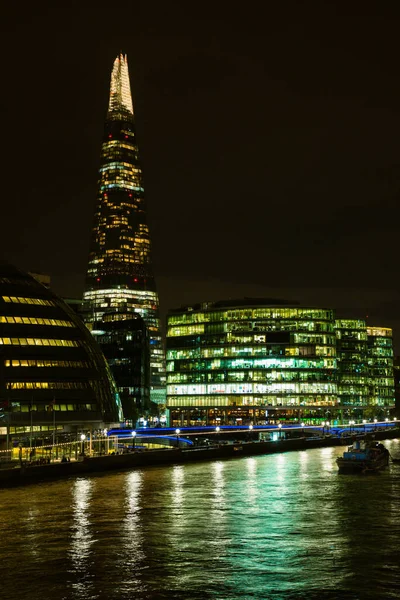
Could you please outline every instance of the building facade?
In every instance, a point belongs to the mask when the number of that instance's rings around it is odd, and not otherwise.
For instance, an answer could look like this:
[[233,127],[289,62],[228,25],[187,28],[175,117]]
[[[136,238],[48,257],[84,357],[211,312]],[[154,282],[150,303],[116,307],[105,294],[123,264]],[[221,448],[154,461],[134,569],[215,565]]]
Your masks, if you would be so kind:
[[150,409],[150,342],[148,330],[144,321],[137,313],[131,313],[124,316],[119,313],[111,313],[104,315],[100,330],[93,330],[92,333],[102,349],[116,381],[118,381],[118,391],[121,401],[126,424],[134,427],[138,418],[149,413]]
[[270,305],[267,300],[251,300],[208,303],[169,312],[167,323],[167,406],[171,412],[171,424],[204,422],[213,423],[261,422],[278,420],[283,416],[300,420],[325,418],[338,403],[336,344],[334,313],[331,309]]
[[366,322],[364,320],[344,319],[339,319],[335,321],[335,326],[337,341],[337,358],[338,370],[337,374],[338,382],[338,396],[340,405],[344,407],[353,407],[355,406],[364,407],[371,403],[370,392],[370,371],[368,351],[368,339]]
[[100,329],[103,316],[109,313],[138,313],[143,319],[149,331],[150,343],[151,399],[160,403],[165,402],[165,357],[161,333],[158,296],[152,270],[150,237],[146,217],[142,171],[140,166],[139,153],[135,130],[134,115],[130,86],[127,58],[121,54],[114,62],[111,78],[109,105],[105,125],[98,184],[98,191],[83,304],[85,320],[89,328]]
[[167,404],[172,425],[207,423],[212,424],[258,423],[288,421],[314,423],[347,421],[355,418],[387,416],[394,407],[393,356],[391,329],[367,327],[364,320],[335,319],[333,309],[272,304],[267,299],[246,300],[225,301],[185,307],[170,312],[167,319]]
[[88,426],[99,427],[105,424],[119,423],[122,418],[121,403],[107,363],[99,347],[78,316],[56,295],[29,275],[9,265],[0,264],[0,406],[0,427],[8,426],[11,434],[22,433],[29,430],[40,431],[51,431],[56,424],[58,429],[73,430]]
[[370,404],[380,409],[380,416],[386,416],[395,404],[394,354],[393,349],[393,340],[392,329],[381,327],[367,327],[368,345],[368,361],[370,376]]

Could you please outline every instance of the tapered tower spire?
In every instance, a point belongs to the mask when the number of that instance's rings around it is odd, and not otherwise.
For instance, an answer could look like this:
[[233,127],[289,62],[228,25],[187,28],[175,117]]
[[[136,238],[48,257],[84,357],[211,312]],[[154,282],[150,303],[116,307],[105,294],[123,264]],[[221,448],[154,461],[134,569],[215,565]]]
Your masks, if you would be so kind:
[[115,60],[114,63],[111,76],[110,91],[109,106],[108,113],[120,112],[122,110],[126,110],[133,114],[133,108],[129,76],[127,57],[121,53]]
[[[143,181],[135,130],[127,57],[121,54],[114,61],[111,77],[110,96],[101,153],[101,165],[99,171],[97,203],[92,234],[84,299],[85,321],[93,330],[102,331],[101,323],[109,320],[128,319],[135,313],[141,317],[146,324],[150,338],[150,347],[151,399],[162,403],[165,398],[165,360],[162,341],[159,311],[159,301],[152,269],[150,236],[146,216]],[[126,378],[121,386],[115,374],[117,386],[128,391],[138,387],[136,383]]]

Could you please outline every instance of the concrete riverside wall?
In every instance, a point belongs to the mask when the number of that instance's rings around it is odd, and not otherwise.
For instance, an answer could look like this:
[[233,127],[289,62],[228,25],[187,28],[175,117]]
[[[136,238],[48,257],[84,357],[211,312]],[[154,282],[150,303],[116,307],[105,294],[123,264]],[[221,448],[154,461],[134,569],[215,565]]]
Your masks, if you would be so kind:
[[[18,485],[93,473],[123,470],[139,467],[167,464],[179,464],[196,461],[220,459],[232,459],[241,457],[301,450],[352,444],[352,438],[332,438],[316,438],[315,439],[297,438],[279,441],[249,442],[206,447],[196,447],[192,449],[167,449],[143,451],[125,454],[94,457],[88,457],[81,461],[33,466],[24,465],[11,468],[0,469],[0,487]],[[378,431],[374,434],[375,440],[392,439],[400,436],[400,430],[396,428],[389,431]]]

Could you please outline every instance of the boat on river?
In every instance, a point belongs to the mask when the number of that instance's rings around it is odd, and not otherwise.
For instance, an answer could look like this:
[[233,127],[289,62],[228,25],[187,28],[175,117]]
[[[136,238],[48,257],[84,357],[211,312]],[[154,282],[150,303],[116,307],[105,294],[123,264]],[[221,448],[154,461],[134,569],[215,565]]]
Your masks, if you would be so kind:
[[374,442],[360,441],[357,440],[344,452],[342,457],[338,457],[336,462],[339,468],[339,473],[347,474],[348,473],[363,473],[379,471],[387,466],[389,462],[389,452],[383,444]]

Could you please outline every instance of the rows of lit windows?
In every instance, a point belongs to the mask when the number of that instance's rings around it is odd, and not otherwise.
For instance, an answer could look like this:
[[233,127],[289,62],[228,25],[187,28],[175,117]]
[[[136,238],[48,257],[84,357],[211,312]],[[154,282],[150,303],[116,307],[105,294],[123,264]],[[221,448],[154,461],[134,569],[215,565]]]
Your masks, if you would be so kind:
[[3,337],[5,338],[0,338],[0,344],[6,345],[37,346],[57,346],[72,347],[76,347],[80,346],[80,342],[73,340],[48,339],[40,338],[7,338]]
[[337,385],[334,383],[327,383],[315,382],[313,383],[273,383],[269,384],[255,383],[225,383],[178,385],[169,384],[167,387],[167,394],[175,395],[200,394],[208,395],[211,394],[298,394],[333,394],[337,392]]
[[118,150],[120,149],[135,150],[137,151],[137,147],[135,145],[117,140],[110,140],[105,142],[104,142],[102,146],[102,151],[103,153],[107,151]]
[[344,319],[335,319],[335,328],[342,330],[349,330],[352,332],[359,330],[363,332],[366,330],[366,323],[364,320]]
[[334,406],[338,403],[336,397],[329,395],[324,395],[312,397],[303,396],[295,397],[291,397],[267,396],[263,397],[250,395],[241,397],[237,396],[224,396],[168,396],[168,406],[184,408],[187,407],[207,407],[211,406],[215,407],[250,406],[284,407],[297,406]]
[[2,297],[4,301],[5,302],[10,303],[14,303],[29,304],[45,306],[56,306],[56,303],[54,301],[50,300],[34,298],[18,297],[12,297],[4,296]]
[[364,383],[361,382],[357,383],[347,383],[343,386],[340,382],[338,385],[338,392],[340,396],[342,394],[347,395],[363,395],[368,396],[369,392],[368,388]]
[[[202,343],[250,343],[268,343],[268,336],[258,334],[236,336],[228,333],[218,338],[202,338]],[[336,337],[328,335],[321,335],[321,333],[293,333],[291,342],[295,344],[326,344],[334,346],[336,342]],[[168,337],[177,337],[195,335],[199,335],[205,333],[205,328],[204,324],[195,324],[195,325],[171,327],[168,330]]]
[[392,330],[391,328],[371,327],[367,327],[367,332],[368,336],[377,337],[377,336],[382,337],[392,337]]
[[[267,347],[263,346],[257,347],[236,347],[231,347],[201,348],[201,352],[200,355],[206,357],[225,357],[242,355],[240,356],[266,356],[270,354]],[[334,357],[336,352],[335,347],[315,346],[305,346],[303,347],[298,347],[288,348],[282,347],[280,354],[287,356],[319,356]]]
[[56,382],[40,382],[36,381],[32,382],[26,381],[21,382],[7,382],[6,385],[7,389],[88,389],[88,382],[68,382],[64,381]]
[[139,192],[145,192],[142,186],[134,185],[131,181],[121,178],[113,178],[113,182],[117,179],[118,183],[111,183],[105,182],[100,186],[100,190],[103,192],[106,190],[116,188],[131,190]]
[[327,358],[311,359],[312,358],[305,359],[284,357],[280,358],[275,357],[260,359],[227,359],[221,358],[187,362],[186,359],[199,359],[204,357],[205,349],[197,349],[167,350],[168,371],[174,371],[175,365],[174,360],[184,361],[177,364],[177,368],[200,369],[250,369],[254,368],[277,369],[332,369],[336,368],[336,359]]
[[98,170],[101,172],[114,169],[126,170],[135,173],[141,173],[141,170],[136,166],[135,166],[128,162],[120,161],[113,161],[107,163]]
[[[51,406],[53,411],[60,412],[73,412],[94,411],[98,410],[97,404],[63,404],[57,403]],[[18,402],[12,402],[12,412],[37,412],[46,411],[48,405],[40,404],[26,404]],[[41,430],[46,430],[45,426],[40,426]],[[34,431],[36,426],[33,426]],[[36,427],[38,430],[38,425]],[[12,428],[9,429],[12,431]]]
[[391,346],[389,347],[373,347],[369,349],[369,355],[373,357],[385,357],[389,358],[393,357],[393,350]]
[[267,371],[261,370],[259,371],[246,371],[200,372],[194,371],[187,373],[169,373],[168,378],[168,383],[189,383],[216,382],[233,382],[252,381],[257,382],[304,381],[308,382],[315,381],[336,381],[336,373],[322,371],[314,373],[309,371],[302,371],[298,370],[292,371],[287,370],[279,371]]
[[151,299],[158,304],[158,297],[156,292],[149,290],[136,290],[125,288],[119,287],[117,288],[113,288],[90,290],[85,291],[84,296],[85,300],[96,300],[99,298],[107,298],[129,300],[136,300],[136,301],[140,298],[147,299]]
[[333,321],[333,311],[320,309],[284,308],[249,308],[245,309],[225,310],[218,311],[193,312],[181,313],[177,315],[168,315],[168,325],[182,325],[194,323],[202,323],[216,321],[221,321],[261,319],[306,319],[310,321],[316,321],[321,320]]
[[43,325],[54,326],[73,327],[77,327],[73,322],[59,319],[53,319],[33,317],[5,316],[0,316],[0,323],[7,323],[9,324],[13,323],[22,324]]
[[373,342],[373,346],[376,347],[382,347],[391,348],[391,350],[393,346],[393,342],[391,337],[374,337]]
[[27,360],[19,359],[6,359],[3,364],[7,367],[58,367],[81,368],[86,368],[90,365],[85,361],[54,360],[44,359],[31,359]]

